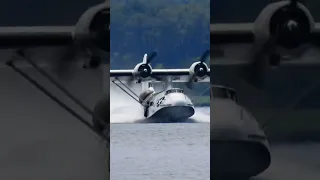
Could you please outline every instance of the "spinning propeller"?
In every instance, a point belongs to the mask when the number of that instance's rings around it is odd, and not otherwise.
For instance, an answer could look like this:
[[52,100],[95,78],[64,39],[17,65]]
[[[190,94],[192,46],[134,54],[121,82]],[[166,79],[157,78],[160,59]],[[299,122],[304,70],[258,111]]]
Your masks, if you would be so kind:
[[207,76],[210,76],[209,70],[207,64],[206,66],[205,61],[210,54],[210,50],[208,50],[204,52],[200,58],[199,61],[196,62],[191,65],[190,70],[192,75],[189,78],[185,85],[190,89],[192,89],[192,86],[193,82],[197,82],[198,79],[201,79]]

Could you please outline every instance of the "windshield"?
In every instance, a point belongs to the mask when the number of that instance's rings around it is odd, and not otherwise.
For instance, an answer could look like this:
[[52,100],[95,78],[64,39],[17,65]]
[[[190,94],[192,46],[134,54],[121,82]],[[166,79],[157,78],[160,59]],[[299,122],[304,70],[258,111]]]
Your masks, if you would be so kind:
[[237,96],[235,91],[231,89],[224,87],[215,87],[214,85],[211,89],[211,94],[213,97],[222,98],[230,99],[237,102]]
[[166,94],[175,93],[183,93],[183,90],[181,89],[169,89],[171,90],[167,90],[165,94],[168,95]]
[[212,95],[213,97],[224,98],[228,98],[228,94],[226,90],[222,88],[213,87],[212,90]]

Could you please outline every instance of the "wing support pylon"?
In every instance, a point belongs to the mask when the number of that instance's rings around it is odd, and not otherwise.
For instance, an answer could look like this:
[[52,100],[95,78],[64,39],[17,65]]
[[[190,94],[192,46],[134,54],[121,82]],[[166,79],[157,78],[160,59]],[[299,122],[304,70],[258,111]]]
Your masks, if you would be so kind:
[[[112,79],[112,83],[116,85],[118,87],[129,96],[138,103],[143,106],[144,106],[141,102],[140,104],[140,100],[139,96],[119,79],[116,76],[113,81]],[[120,84],[122,85],[119,85]]]
[[[97,130],[97,129],[78,113],[76,112],[71,108],[50,92],[43,86],[41,84],[31,77],[14,63],[14,59],[12,59],[6,62],[7,67],[8,66],[37,88],[37,89],[43,93],[53,101],[55,102],[61,107],[77,119],[83,124],[96,133],[99,137],[108,142],[110,141],[108,136]],[[24,50],[16,50],[16,55],[21,58],[25,60],[43,76],[46,78],[60,90],[69,98],[75,103],[81,107],[82,109],[92,116],[93,116],[94,112],[80,101],[79,99],[74,96],[51,76],[44,70],[36,64],[33,60],[29,58],[25,55]],[[105,122],[101,120],[100,119],[101,123],[105,124]]]

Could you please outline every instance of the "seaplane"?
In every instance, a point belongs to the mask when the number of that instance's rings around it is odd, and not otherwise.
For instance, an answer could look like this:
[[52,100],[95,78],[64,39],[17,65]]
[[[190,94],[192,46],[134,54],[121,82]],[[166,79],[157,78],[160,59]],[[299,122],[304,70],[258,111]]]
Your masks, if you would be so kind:
[[[320,38],[319,23],[315,23],[314,19],[308,9],[302,2],[295,0],[285,0],[268,4],[261,12],[254,23],[248,23],[244,24],[236,23],[216,24],[212,23],[210,26],[211,39],[210,68],[215,70],[211,73],[212,78],[211,83],[216,83],[231,86],[235,85],[240,80],[256,91],[261,92],[265,91],[266,78],[271,74],[283,67],[288,68],[298,68],[302,66],[312,68],[319,67],[320,63],[316,56],[309,58],[300,58],[311,48],[319,46]],[[282,111],[273,114],[265,120],[261,120],[257,121],[250,112],[240,105],[234,89],[230,88],[213,86],[211,90],[214,97],[211,98],[210,125],[211,132],[210,137],[211,142],[210,157],[212,158],[211,169],[211,177],[218,179],[248,179],[252,177],[257,176],[266,170],[270,165],[271,156],[268,144],[268,139],[264,132],[268,126]],[[320,87],[318,80],[290,102],[285,110],[295,108],[302,99],[312,92],[316,87]],[[241,59],[241,54],[246,57]],[[244,53],[247,49],[248,54]]]
[[[183,89],[171,87],[173,82],[185,82],[186,87],[192,89],[192,83],[197,82],[210,82],[210,69],[204,61],[209,57],[210,50],[206,50],[202,55],[200,59],[192,64],[189,69],[152,69],[151,62],[156,56],[157,52],[153,52],[150,54],[145,54],[141,63],[138,63],[133,70],[110,70],[110,77],[113,84],[114,84],[126,93],[144,108],[144,116],[147,120],[147,122],[159,123],[172,122],[186,122],[188,118],[194,115],[195,111],[194,106],[190,98],[185,94]],[[141,84],[142,91],[138,96],[130,87],[135,80],[135,84]],[[162,82],[163,87],[158,91],[155,90],[154,83],[160,83]],[[123,82],[123,81],[127,81],[127,85]]]

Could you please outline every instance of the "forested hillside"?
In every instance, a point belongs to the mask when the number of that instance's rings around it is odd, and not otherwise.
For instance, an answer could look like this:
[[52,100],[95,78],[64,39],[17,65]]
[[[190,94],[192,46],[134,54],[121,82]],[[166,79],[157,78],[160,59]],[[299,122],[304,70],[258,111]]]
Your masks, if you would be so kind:
[[112,69],[125,68],[132,68],[134,65],[142,60],[143,54],[153,51],[157,51],[158,55],[152,64],[154,68],[177,68],[181,67],[186,68],[206,50],[210,47],[209,36],[210,11],[209,0],[163,0],[159,1],[153,0],[149,1],[143,0],[111,0],[111,21],[110,25],[111,33],[111,65]]

